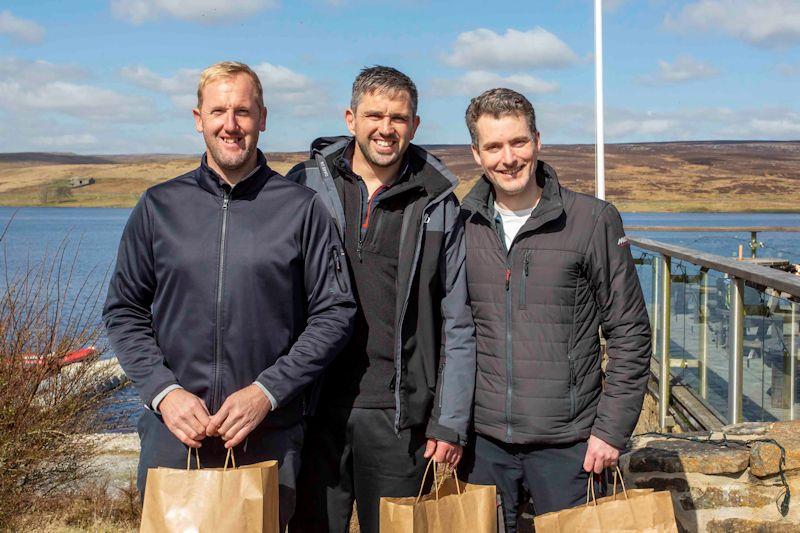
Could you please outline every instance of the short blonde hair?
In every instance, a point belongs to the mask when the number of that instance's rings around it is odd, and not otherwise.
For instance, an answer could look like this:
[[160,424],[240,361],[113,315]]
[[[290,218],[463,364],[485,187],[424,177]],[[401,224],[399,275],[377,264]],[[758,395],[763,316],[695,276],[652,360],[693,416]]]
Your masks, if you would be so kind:
[[243,63],[232,61],[223,61],[210,66],[203,70],[200,76],[197,92],[198,110],[202,105],[202,93],[205,86],[212,82],[221,78],[228,78],[233,77],[239,74],[246,74],[251,78],[255,86],[257,101],[264,108],[263,91],[259,76],[247,65]]

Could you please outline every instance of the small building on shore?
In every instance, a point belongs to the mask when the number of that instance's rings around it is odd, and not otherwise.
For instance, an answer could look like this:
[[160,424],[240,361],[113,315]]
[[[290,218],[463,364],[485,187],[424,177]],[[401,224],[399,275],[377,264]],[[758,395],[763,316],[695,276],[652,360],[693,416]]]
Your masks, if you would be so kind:
[[95,179],[91,177],[74,177],[70,179],[70,186],[73,188],[77,188],[93,184],[95,183]]

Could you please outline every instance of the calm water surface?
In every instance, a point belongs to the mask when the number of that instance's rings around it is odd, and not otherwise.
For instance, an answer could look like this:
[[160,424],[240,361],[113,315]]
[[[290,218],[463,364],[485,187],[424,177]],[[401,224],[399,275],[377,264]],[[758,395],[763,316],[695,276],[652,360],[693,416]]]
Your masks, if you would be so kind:
[[[78,288],[87,278],[89,287],[99,287],[104,295],[108,272],[113,266],[120,237],[131,210],[108,208],[18,208],[0,207],[0,226],[4,227],[14,217],[2,242],[3,255],[0,259],[4,271],[12,273],[23,271],[46,255],[51,255],[61,246],[65,246],[65,255],[71,265],[74,260],[73,280],[68,295],[82,303],[88,298],[79,294]],[[622,213],[625,225],[722,226],[800,226],[800,214],[678,213]],[[635,233],[631,234],[725,256],[736,256],[738,244],[743,244],[748,253],[749,233],[700,233],[659,232],[649,234]],[[759,240],[766,244],[758,255],[785,258],[800,263],[800,233],[759,233]],[[118,429],[129,429],[133,427],[133,418],[140,408],[135,391],[129,387],[120,396]],[[89,320],[100,321],[99,310]]]

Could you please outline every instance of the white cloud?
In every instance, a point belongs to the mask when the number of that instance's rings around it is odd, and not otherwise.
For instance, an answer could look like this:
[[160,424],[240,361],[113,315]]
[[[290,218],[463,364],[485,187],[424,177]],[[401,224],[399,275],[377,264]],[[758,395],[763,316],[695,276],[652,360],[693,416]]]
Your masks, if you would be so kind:
[[696,80],[712,78],[718,75],[719,71],[712,65],[706,62],[698,60],[689,55],[681,55],[672,63],[662,60],[658,62],[659,66],[659,70],[657,74],[642,76],[639,80],[645,84],[658,85],[673,84]]
[[41,136],[37,137],[38,144],[43,147],[58,148],[68,147],[72,148],[76,146],[87,146],[99,144],[99,139],[95,135],[88,133],[66,134],[51,136]]
[[117,18],[138,24],[165,16],[188,21],[210,23],[222,20],[231,20],[240,19],[277,5],[277,0],[228,0],[224,1],[216,0],[111,0],[111,11]]
[[31,44],[40,43],[44,37],[45,31],[43,27],[31,20],[23,19],[16,17],[8,10],[4,10],[0,12],[0,34],[6,34],[14,41]]
[[455,79],[438,79],[433,81],[433,92],[437,95],[452,95],[475,96],[490,88],[503,87],[513,89],[521,93],[532,94],[552,93],[559,91],[559,84],[545,81],[530,75],[520,74],[505,76],[486,71],[470,71]]
[[444,62],[451,66],[479,70],[527,69],[542,67],[566,67],[579,60],[569,46],[552,33],[540,27],[526,31],[508,29],[504,35],[500,35],[488,29],[478,29],[460,34],[453,45],[452,52],[443,57]]
[[74,65],[60,65],[41,60],[25,60],[12,57],[1,57],[0,62],[0,81],[16,81],[25,84],[37,85],[54,81],[75,80],[86,79],[89,75],[84,68]]
[[32,61],[13,58],[1,58],[0,63],[0,108],[15,112],[26,110],[35,113],[51,113],[99,121],[128,120],[139,121],[153,109],[152,103],[138,96],[132,96],[101,87],[81,82],[89,75],[82,69],[74,65],[59,65],[40,60]]
[[687,32],[706,31],[718,31],[733,37],[758,46],[773,47],[784,46],[800,42],[800,3],[796,0],[699,0],[685,6],[675,15],[667,15],[664,24],[668,29]]
[[[274,104],[279,112],[287,112],[295,116],[308,116],[321,111],[328,105],[327,95],[308,77],[283,66],[263,62],[252,67],[258,75],[263,87],[265,102],[272,113]],[[201,69],[180,69],[172,76],[162,76],[142,66],[123,67],[119,74],[134,84],[168,96],[177,109],[190,109],[196,105],[196,89]]]

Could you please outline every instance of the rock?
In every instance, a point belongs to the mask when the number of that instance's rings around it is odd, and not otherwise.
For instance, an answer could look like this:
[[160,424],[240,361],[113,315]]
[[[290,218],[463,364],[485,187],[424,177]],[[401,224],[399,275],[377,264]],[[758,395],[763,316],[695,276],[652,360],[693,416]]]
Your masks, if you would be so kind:
[[636,488],[653,488],[655,491],[668,490],[672,492],[684,492],[689,490],[689,483],[684,477],[653,477],[640,479],[635,481]]
[[[773,439],[786,449],[786,463],[784,469],[788,471],[800,468],[800,421],[792,421],[790,422],[775,422],[770,430],[763,437]],[[759,478],[778,474],[781,453],[779,448],[773,444],[764,442],[752,444],[750,453],[751,473]]]
[[774,423],[770,422],[743,422],[745,423],[733,424],[722,427],[718,432],[723,433],[729,436],[738,436],[751,435],[758,436],[765,435],[772,427]]
[[714,509],[729,507],[762,507],[774,502],[779,490],[761,487],[744,485],[739,487],[728,486],[700,488],[692,488],[689,495],[681,496],[680,503],[684,510],[691,510]]
[[729,519],[711,520],[707,525],[706,531],[709,533],[800,533],[800,525],[787,522],[751,520],[739,518],[727,518]]
[[652,472],[675,473],[679,472],[711,474],[732,474],[742,472],[748,467],[750,460],[750,451],[743,447],[728,447],[708,443],[679,440],[656,441],[649,443],[647,447],[630,452],[629,468],[630,472]]

